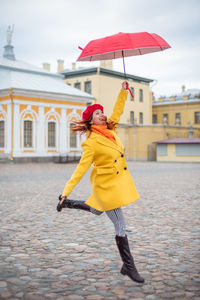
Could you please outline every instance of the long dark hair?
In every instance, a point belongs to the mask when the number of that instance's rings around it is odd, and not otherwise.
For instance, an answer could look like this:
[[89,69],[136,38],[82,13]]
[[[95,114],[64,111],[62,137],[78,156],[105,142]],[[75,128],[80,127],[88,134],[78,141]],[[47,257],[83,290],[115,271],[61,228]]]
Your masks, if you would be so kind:
[[[79,133],[83,134],[89,131],[91,133],[92,130],[91,129],[92,123],[91,125],[92,115],[91,117],[88,121],[84,120],[73,122],[76,124],[71,127],[72,132],[81,132]],[[110,119],[107,123],[106,121],[107,127],[108,129],[113,130],[117,125],[118,124],[112,121]]]

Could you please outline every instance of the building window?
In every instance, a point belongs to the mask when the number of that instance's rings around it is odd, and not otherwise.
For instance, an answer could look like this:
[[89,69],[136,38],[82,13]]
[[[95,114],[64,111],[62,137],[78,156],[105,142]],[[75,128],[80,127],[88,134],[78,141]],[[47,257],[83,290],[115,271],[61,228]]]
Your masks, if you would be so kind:
[[196,124],[200,124],[200,112],[194,112],[194,123]]
[[33,147],[33,122],[29,120],[25,120],[24,123],[24,148],[28,148]]
[[157,124],[157,114],[153,114],[152,124],[153,122],[153,124]]
[[76,148],[77,146],[77,133],[72,131],[72,127],[75,125],[72,123],[70,125],[70,148]]
[[51,148],[53,147],[54,149],[56,146],[56,123],[54,122],[48,122],[48,147]]
[[141,89],[139,89],[139,101],[142,102],[143,102],[143,90]]
[[130,111],[130,123],[133,124],[134,124],[134,111]]
[[76,82],[74,85],[74,87],[80,90],[81,90],[81,83],[80,82]]
[[168,114],[163,114],[163,124],[168,125]]
[[130,89],[133,95],[133,98],[130,93],[130,100],[133,101],[134,101],[134,88],[132,87],[130,87]]
[[180,113],[176,113],[175,116],[175,125],[181,125],[181,114]]
[[91,94],[91,81],[86,81],[84,84],[84,91],[90,94]]
[[165,156],[168,155],[168,145],[166,144],[157,144],[157,154],[158,156],[161,155]]
[[0,147],[3,148],[4,148],[5,145],[4,140],[5,142],[5,121],[0,121]]
[[143,124],[143,113],[141,111],[139,114],[139,124]]

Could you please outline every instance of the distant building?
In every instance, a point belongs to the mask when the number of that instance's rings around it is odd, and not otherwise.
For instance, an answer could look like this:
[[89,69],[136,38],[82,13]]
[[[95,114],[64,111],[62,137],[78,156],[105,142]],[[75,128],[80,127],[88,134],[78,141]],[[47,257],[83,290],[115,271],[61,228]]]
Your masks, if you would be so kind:
[[83,111],[87,103],[93,101],[94,97],[91,94],[83,92],[64,83],[63,78],[60,74],[54,74],[46,70],[38,68],[22,61],[16,60],[13,51],[13,47],[9,44],[4,47],[5,49],[3,57],[0,57],[0,157],[7,157],[12,160],[47,160],[62,154],[70,156],[75,155],[80,156],[81,148],[81,139],[78,135],[71,133],[70,128],[72,123],[80,119]]
[[186,126],[191,125],[196,127],[200,127],[200,89],[190,89],[186,90],[184,85],[181,93],[175,96],[167,97],[160,97],[157,101],[153,102],[152,123],[155,124],[162,124],[169,125]]
[[200,138],[186,138],[188,139],[181,138],[175,139],[168,139],[162,140],[155,142],[157,145],[156,157],[157,161],[174,162],[200,162]]
[[[72,70],[64,70],[60,73],[64,75],[66,83],[74,87],[79,90],[89,93],[95,97],[95,102],[97,102],[104,106],[106,115],[109,116],[111,115],[114,104],[118,94],[120,90],[122,81],[125,80],[123,73],[116,71],[112,70],[112,61],[101,61],[100,67],[79,68],[77,70],[75,64],[72,65]],[[127,124],[152,124],[152,93],[150,89],[150,84],[154,80],[147,78],[141,77],[129,74],[127,74],[126,79],[129,83],[130,88],[134,96],[133,99],[129,93],[123,115],[121,116],[120,123]]]

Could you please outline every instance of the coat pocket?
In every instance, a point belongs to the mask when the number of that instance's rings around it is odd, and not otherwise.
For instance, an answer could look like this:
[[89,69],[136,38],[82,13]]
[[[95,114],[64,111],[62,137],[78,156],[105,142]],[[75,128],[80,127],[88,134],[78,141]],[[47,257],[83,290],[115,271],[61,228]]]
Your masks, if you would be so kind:
[[114,168],[112,167],[108,168],[110,167],[103,167],[105,168],[102,167],[98,168],[97,166],[96,170],[96,174],[98,175],[109,174],[113,174],[114,172]]

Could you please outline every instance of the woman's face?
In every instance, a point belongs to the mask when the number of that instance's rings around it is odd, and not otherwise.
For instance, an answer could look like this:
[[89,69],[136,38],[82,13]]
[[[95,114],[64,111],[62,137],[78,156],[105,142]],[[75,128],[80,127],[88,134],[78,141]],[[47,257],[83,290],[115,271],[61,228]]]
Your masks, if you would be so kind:
[[107,118],[104,114],[101,109],[98,109],[94,111],[92,117],[91,124],[98,125],[106,125]]

